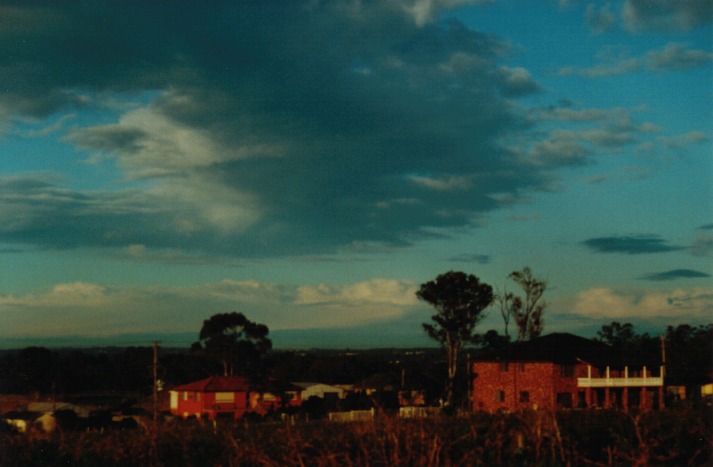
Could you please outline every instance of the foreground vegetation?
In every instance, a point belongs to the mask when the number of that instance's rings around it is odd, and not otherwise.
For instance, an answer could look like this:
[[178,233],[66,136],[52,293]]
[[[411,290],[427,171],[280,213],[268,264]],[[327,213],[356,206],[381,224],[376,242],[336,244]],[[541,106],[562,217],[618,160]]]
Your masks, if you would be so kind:
[[542,412],[507,414],[476,413],[468,417],[448,417],[408,420],[382,415],[369,422],[339,424],[322,421],[293,424],[286,422],[242,422],[237,425],[175,420],[163,423],[154,429],[150,425],[133,429],[98,431],[68,431],[51,434],[2,432],[0,446],[0,466],[54,465],[101,466],[266,466],[419,465],[429,466],[450,465],[707,465],[713,459],[711,429],[712,414],[709,407],[680,407],[663,411],[631,415],[613,411],[567,411],[554,415]]

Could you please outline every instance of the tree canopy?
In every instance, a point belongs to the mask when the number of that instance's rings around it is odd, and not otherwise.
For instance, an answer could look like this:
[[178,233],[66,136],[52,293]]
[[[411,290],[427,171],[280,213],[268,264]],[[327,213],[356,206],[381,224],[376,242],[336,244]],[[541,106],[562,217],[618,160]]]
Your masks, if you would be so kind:
[[239,312],[217,314],[204,321],[199,336],[199,341],[194,344],[194,349],[202,349],[207,353],[219,359],[223,366],[224,375],[232,375],[238,373],[252,373],[259,370],[262,356],[273,346],[271,340],[267,337],[269,330],[266,325],[253,322],[246,318],[244,314]]
[[454,383],[457,371],[459,351],[466,345],[476,343],[477,339],[475,328],[484,316],[483,311],[489,306],[493,299],[493,291],[490,285],[481,282],[477,276],[460,272],[451,271],[440,275],[434,280],[421,284],[420,288],[416,293],[417,297],[432,305],[438,311],[431,317],[432,323],[423,323],[423,328],[430,337],[437,341],[447,350],[448,362],[447,404],[452,405],[454,396]]

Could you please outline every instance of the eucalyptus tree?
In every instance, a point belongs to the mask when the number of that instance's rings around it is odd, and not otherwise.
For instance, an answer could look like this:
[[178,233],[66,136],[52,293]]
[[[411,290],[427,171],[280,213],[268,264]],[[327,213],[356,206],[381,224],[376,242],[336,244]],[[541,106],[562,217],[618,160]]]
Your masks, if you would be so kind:
[[423,323],[424,330],[431,338],[439,342],[447,350],[448,379],[446,389],[446,404],[452,407],[454,400],[454,388],[458,365],[459,354],[465,345],[477,343],[476,325],[484,318],[484,310],[493,302],[493,291],[491,286],[481,282],[477,276],[460,272],[451,271],[440,275],[434,280],[422,284],[416,294],[418,298],[430,304],[436,309],[436,313],[431,317],[432,323]]
[[217,314],[204,321],[199,336],[199,341],[193,345],[193,349],[200,349],[216,358],[222,363],[224,375],[226,376],[238,373],[254,372],[260,369],[262,358],[272,347],[272,341],[267,337],[269,330],[266,325],[253,322],[246,318],[244,314],[239,312]]

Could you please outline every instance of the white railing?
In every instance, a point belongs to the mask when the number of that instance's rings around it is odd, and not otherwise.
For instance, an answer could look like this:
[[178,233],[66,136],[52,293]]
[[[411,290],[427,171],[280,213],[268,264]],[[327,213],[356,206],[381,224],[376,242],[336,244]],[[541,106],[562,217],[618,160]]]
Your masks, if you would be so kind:
[[588,366],[588,376],[578,378],[578,387],[588,387],[592,388],[611,387],[660,387],[664,385],[664,368],[662,365],[660,368],[659,376],[652,376],[645,366],[643,368],[643,377],[629,377],[628,367],[625,367],[623,377],[611,377],[609,367],[606,367],[606,372],[604,377],[592,377],[592,373],[591,366]]
[[663,377],[657,376],[659,377],[651,377],[607,378],[590,378],[586,377],[582,378],[578,378],[578,387],[590,387],[594,388],[601,387],[656,387],[663,386]]

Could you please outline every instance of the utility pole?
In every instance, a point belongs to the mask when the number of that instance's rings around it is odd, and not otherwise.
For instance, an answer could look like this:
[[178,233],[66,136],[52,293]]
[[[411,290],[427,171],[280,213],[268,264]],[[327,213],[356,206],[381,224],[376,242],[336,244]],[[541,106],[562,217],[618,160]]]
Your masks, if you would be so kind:
[[153,363],[152,367],[153,381],[153,421],[155,427],[158,419],[158,358],[158,341],[153,341]]

